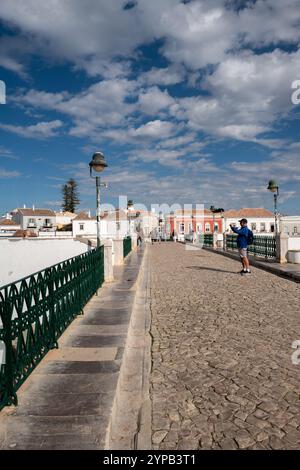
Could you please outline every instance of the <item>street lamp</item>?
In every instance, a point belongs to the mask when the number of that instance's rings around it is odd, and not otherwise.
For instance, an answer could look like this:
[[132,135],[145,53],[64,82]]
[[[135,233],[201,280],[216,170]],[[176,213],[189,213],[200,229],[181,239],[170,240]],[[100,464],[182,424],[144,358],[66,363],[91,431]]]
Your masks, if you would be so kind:
[[215,214],[219,214],[224,212],[224,209],[222,208],[214,208],[216,207],[212,205],[211,207],[210,205],[210,210],[213,214],[213,232],[214,232],[218,231],[218,228],[216,231],[215,222]]
[[130,237],[132,234],[131,220],[132,220],[131,214],[131,210],[133,210],[134,206],[133,200],[128,200],[127,206],[127,210],[128,228],[128,233]]
[[270,180],[268,184],[268,185],[267,189],[274,194],[274,206],[275,224],[275,235],[279,234],[278,233],[278,214],[277,205],[279,193],[279,187],[276,181],[274,180]]
[[100,187],[103,186],[107,188],[107,183],[100,183],[100,176],[93,176],[93,172],[100,173],[108,166],[105,160],[104,155],[100,152],[95,152],[90,163],[89,162],[90,170],[90,177],[96,180],[96,195],[97,213],[96,211],[97,217],[97,247],[100,248]]

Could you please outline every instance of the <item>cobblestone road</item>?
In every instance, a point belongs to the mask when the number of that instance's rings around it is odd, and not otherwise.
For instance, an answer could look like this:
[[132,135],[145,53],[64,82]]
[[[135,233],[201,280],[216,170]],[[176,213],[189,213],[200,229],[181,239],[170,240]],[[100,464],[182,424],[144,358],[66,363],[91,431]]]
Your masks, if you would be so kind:
[[291,360],[293,340],[300,339],[299,285],[253,267],[253,276],[245,278],[236,273],[241,269],[238,262],[204,250],[188,251],[180,244],[163,243],[149,247],[151,270],[151,298],[153,349],[153,368],[151,376],[153,443],[154,449],[291,449],[300,448],[300,365],[293,365]]

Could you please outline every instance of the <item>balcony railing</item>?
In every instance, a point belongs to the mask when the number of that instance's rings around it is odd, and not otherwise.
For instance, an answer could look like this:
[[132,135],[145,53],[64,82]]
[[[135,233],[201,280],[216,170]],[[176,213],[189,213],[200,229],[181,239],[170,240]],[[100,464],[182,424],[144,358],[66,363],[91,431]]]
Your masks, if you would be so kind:
[[[267,259],[276,259],[276,240],[275,236],[268,236],[254,235],[254,243],[248,246],[248,250],[249,254],[260,257],[264,257]],[[225,245],[227,250],[231,250],[236,251],[237,249],[237,242],[236,244],[237,235],[230,234],[226,236],[226,241]]]
[[205,233],[200,235],[200,243],[204,246],[208,246],[212,247],[213,245],[213,234]]
[[34,369],[49,350],[58,347],[58,339],[75,317],[82,312],[84,306],[102,284],[104,280],[104,259],[103,246],[89,252],[62,262],[38,272],[20,280],[0,288],[0,345],[5,347],[5,364],[0,365],[0,409],[7,405],[17,404],[17,390]]
[[123,239],[123,254],[124,258],[131,252],[132,248],[132,241],[130,236],[129,236]]

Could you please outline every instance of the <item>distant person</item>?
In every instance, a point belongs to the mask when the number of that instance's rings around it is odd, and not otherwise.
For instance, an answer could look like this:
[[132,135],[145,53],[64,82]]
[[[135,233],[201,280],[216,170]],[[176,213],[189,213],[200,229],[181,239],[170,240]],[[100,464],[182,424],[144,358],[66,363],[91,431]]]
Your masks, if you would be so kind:
[[151,231],[151,241],[152,245],[153,245],[156,238],[155,232],[153,231]]
[[251,274],[250,265],[247,250],[249,245],[253,243],[253,232],[249,229],[247,225],[248,223],[247,219],[244,218],[239,221],[241,227],[240,229],[236,228],[233,224],[230,224],[230,228],[234,233],[238,234],[237,240],[237,244],[238,250],[240,255],[243,268],[241,272],[242,275],[247,275]]

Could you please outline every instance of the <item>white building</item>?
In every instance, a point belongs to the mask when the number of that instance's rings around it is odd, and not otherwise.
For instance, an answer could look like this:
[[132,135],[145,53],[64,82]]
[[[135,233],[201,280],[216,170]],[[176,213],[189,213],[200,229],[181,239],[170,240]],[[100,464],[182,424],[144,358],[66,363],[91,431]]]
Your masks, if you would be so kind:
[[[100,225],[100,234],[101,238],[125,238],[129,233],[129,220],[127,211],[118,210],[114,211],[107,211],[101,214]],[[86,237],[88,236],[93,237],[97,237],[97,221],[95,216],[91,216],[90,213],[82,212],[72,220],[73,233],[73,237],[81,236]]]
[[290,237],[294,236],[300,236],[300,216],[281,216],[280,219],[280,231],[288,234]]
[[275,220],[274,213],[266,209],[262,208],[242,208],[238,210],[233,209],[223,212],[224,222],[224,231],[228,233],[231,231],[230,224],[234,224],[239,227],[239,220],[245,217],[248,221],[248,227],[252,230],[254,234],[270,234],[274,233],[275,229]]
[[33,207],[32,209],[26,208],[17,208],[11,212],[12,219],[16,224],[20,226],[22,230],[29,230],[36,233],[40,231],[55,231],[55,223],[56,219],[55,216],[55,212],[49,209],[42,209],[38,208],[36,209]]
[[6,237],[13,236],[14,233],[18,230],[20,230],[20,224],[18,224],[9,218],[2,218],[4,219],[0,219],[0,237]]
[[153,211],[135,210],[135,213],[133,217],[133,227],[134,231],[137,231],[143,233],[144,237],[148,238],[150,235],[152,231],[157,229],[159,225],[159,216]]
[[72,220],[76,218],[77,216],[77,214],[71,212],[67,212],[61,211],[59,212],[55,212],[55,221],[56,229],[61,229],[67,226],[70,226],[70,230],[71,230]]
[[95,216],[91,216],[90,212],[88,213],[84,212],[80,212],[72,221],[72,227],[73,237],[82,236],[84,237],[89,236],[96,236],[97,234],[97,225],[96,218]]

